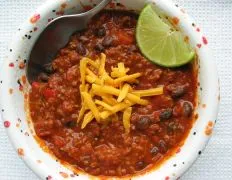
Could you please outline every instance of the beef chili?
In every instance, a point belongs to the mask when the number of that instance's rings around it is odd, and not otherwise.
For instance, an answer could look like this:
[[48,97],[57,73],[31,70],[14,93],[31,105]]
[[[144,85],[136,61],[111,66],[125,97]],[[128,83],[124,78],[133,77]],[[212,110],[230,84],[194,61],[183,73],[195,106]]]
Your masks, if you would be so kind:
[[[61,49],[51,65],[46,66],[44,72],[39,75],[38,80],[32,83],[32,88],[29,101],[30,109],[30,115],[33,122],[36,134],[44,141],[46,145],[57,158],[61,160],[69,163],[77,169],[96,176],[119,176],[134,175],[148,170],[158,165],[175,149],[183,142],[192,126],[194,119],[193,111],[195,106],[196,92],[197,87],[196,82],[196,75],[193,64],[188,64],[179,68],[171,69],[158,66],[147,60],[141,53],[136,45],[135,36],[135,30],[137,19],[137,15],[129,12],[103,11],[93,18],[89,24],[87,30],[74,34],[65,48]],[[116,67],[118,63],[123,62],[125,66],[130,69],[128,74],[139,73],[143,74],[137,79],[140,81],[132,84],[133,89],[140,90],[149,89],[155,87],[163,86],[163,94],[157,96],[145,97],[150,103],[145,106],[137,104],[133,106],[132,113],[130,119],[130,131],[126,134],[122,120],[122,114],[119,113],[119,120],[101,124],[94,120],[87,124],[85,128],[81,128],[81,123],[77,122],[82,103],[79,87],[81,83],[81,77],[79,68],[82,57],[90,57],[95,60],[102,52],[106,55],[105,69],[109,73],[112,67]]]

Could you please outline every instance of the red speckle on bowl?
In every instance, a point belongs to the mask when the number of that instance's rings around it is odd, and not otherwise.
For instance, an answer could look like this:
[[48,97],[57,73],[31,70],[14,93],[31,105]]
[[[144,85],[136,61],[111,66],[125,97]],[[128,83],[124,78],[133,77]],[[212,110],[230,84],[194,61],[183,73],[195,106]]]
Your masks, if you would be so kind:
[[31,17],[30,21],[32,24],[36,23],[40,18],[40,14],[35,14]]
[[24,133],[25,136],[29,136],[29,133],[27,132]]
[[208,43],[208,42],[206,38],[206,37],[203,36],[202,39],[203,42],[206,46]]
[[19,69],[24,69],[25,67],[25,63],[23,61],[19,63]]
[[165,180],[170,180],[169,176],[167,176],[166,175]]
[[67,3],[62,3],[61,5],[61,9],[62,7],[63,9],[67,7]]
[[187,36],[185,36],[184,39],[185,42],[188,43],[189,43],[189,37]]
[[176,154],[180,153],[181,152],[181,148],[178,148],[176,152]]
[[201,48],[202,45],[201,44],[197,44],[197,47],[200,48]]
[[196,28],[196,31],[199,32],[200,32],[200,28]]
[[67,173],[63,172],[59,172],[60,175],[64,178],[68,178],[69,176]]
[[56,12],[56,15],[64,15],[64,11],[63,10],[59,10],[61,11]]
[[43,162],[40,160],[35,161],[40,164],[41,163]]
[[13,94],[13,89],[11,87],[9,90],[9,94]]
[[179,19],[178,17],[174,17],[173,16],[172,21],[174,25],[178,25],[180,20]]
[[23,91],[23,86],[21,85],[19,85],[19,91]]
[[18,148],[18,150],[17,151],[19,156],[24,156],[25,154],[24,155],[24,150],[22,148]]
[[180,9],[180,10],[182,13],[186,13],[184,9]]
[[9,63],[9,67],[14,67],[14,63]]
[[209,136],[212,134],[213,126],[214,123],[211,121],[209,121],[205,129],[205,133],[208,137]]
[[10,126],[10,122],[8,121],[4,121],[4,126],[5,128],[9,128]]
[[46,177],[46,180],[52,180],[52,175],[51,177],[50,175]]

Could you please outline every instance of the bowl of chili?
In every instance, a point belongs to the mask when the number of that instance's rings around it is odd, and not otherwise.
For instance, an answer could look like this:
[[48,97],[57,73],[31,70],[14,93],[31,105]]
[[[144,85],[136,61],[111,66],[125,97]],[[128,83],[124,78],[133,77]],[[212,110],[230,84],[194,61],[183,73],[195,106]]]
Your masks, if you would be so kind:
[[[217,73],[208,45],[207,39],[200,28],[187,14],[185,10],[170,2],[156,0],[147,2],[139,0],[133,1],[112,1],[106,10],[95,16],[85,31],[75,33],[70,39],[69,44],[59,51],[52,64],[48,65],[35,82],[31,85],[27,82],[25,69],[30,52],[38,36],[49,21],[58,16],[80,12],[87,10],[94,6],[99,1],[91,1],[83,3],[76,1],[48,1],[35,12],[18,30],[9,47],[9,51],[1,72],[1,108],[4,125],[12,143],[19,155],[36,174],[43,179],[73,179],[96,178],[147,179],[151,178],[162,179],[177,179],[186,171],[201,153],[210,138],[216,119],[220,97]],[[143,56],[136,43],[135,36],[136,25],[139,13],[146,3],[153,3],[159,13],[181,30],[186,39],[194,49],[197,55],[193,62],[178,68],[166,68],[152,63]]]

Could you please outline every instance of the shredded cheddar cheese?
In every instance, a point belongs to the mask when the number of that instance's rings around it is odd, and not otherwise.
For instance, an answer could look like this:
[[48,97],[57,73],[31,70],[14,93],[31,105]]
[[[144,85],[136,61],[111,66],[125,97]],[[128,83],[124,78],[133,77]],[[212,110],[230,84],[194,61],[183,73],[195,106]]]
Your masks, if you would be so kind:
[[83,104],[79,113],[78,119],[77,123],[78,121],[78,124],[83,117],[86,110],[85,104],[84,106]]
[[106,103],[106,102],[98,100],[95,101],[96,104],[101,106],[110,111],[113,111],[113,107]]
[[85,116],[81,127],[82,129],[86,127],[87,124],[91,122],[94,118],[94,116],[90,110]]
[[130,131],[130,120],[132,112],[132,107],[129,107],[126,109],[125,110],[123,113],[123,124],[125,128],[126,133],[129,133]]
[[87,106],[92,112],[97,121],[98,121],[100,120],[99,113],[98,109],[92,98],[90,94],[86,92],[82,92],[81,94],[84,100],[85,106]]
[[126,97],[128,93],[130,88],[129,84],[125,84],[122,88],[122,89],[119,94],[117,101],[119,102],[123,102],[121,101],[124,100]]
[[100,64],[99,71],[99,75],[103,75],[103,74],[105,71],[105,67],[106,55],[102,53],[101,54]]
[[111,111],[105,111],[101,113],[100,112],[100,117],[103,119],[105,119],[109,117],[109,116],[125,109],[131,106],[132,104],[133,106],[133,103],[129,103],[121,102],[123,103],[119,103],[114,106],[113,105],[113,110]]
[[115,98],[114,99],[112,95],[103,94],[101,97],[103,100],[105,102],[111,105],[113,105],[117,104],[117,102]]
[[130,82],[131,83],[136,82],[136,78],[140,77],[141,75],[141,73],[137,73],[130,75],[126,75],[117,79],[114,80],[115,84],[119,84],[123,82]]
[[99,66],[98,61],[94,61],[88,58],[87,59],[87,63],[88,63],[94,67],[95,68],[99,68]]
[[81,82],[81,87],[80,88],[81,92],[84,90],[85,86],[85,80],[86,70],[87,60],[84,58],[83,58],[80,63],[80,68]]
[[102,53],[100,59],[94,60],[87,58],[83,58],[80,62],[80,68],[81,84],[79,88],[80,90],[82,104],[77,121],[79,124],[81,121],[81,129],[85,128],[88,124],[95,119],[99,123],[105,123],[111,121],[120,121],[118,114],[119,112],[123,113],[123,119],[122,119],[126,134],[130,132],[130,121],[133,109],[133,105],[137,104],[141,105],[145,105],[150,104],[148,100],[141,98],[143,97],[160,95],[163,94],[163,87],[154,88],[145,90],[135,90],[129,85],[132,83],[139,82],[138,78],[142,76],[142,73],[127,74],[131,70],[125,67],[124,63],[120,62],[116,67],[111,67],[111,72],[107,73],[105,67],[106,61],[106,55]]
[[159,88],[150,89],[146,90],[137,90],[133,91],[133,94],[136,95],[141,96],[139,97],[152,96],[159,95],[163,94],[163,87],[159,87]]

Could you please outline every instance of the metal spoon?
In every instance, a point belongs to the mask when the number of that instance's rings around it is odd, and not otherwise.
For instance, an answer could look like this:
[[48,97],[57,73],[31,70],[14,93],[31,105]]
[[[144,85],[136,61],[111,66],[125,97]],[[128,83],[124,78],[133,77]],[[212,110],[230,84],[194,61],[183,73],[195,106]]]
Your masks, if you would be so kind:
[[39,74],[45,70],[45,65],[50,64],[53,59],[57,53],[59,49],[63,48],[68,42],[70,37],[74,32],[83,30],[87,28],[87,25],[91,18],[103,9],[111,0],[102,0],[96,7],[87,12],[79,14],[71,15],[67,15],[59,17],[50,22],[45,29],[41,34],[37,40],[31,52],[29,60],[27,67],[27,80],[31,83],[37,78]]

